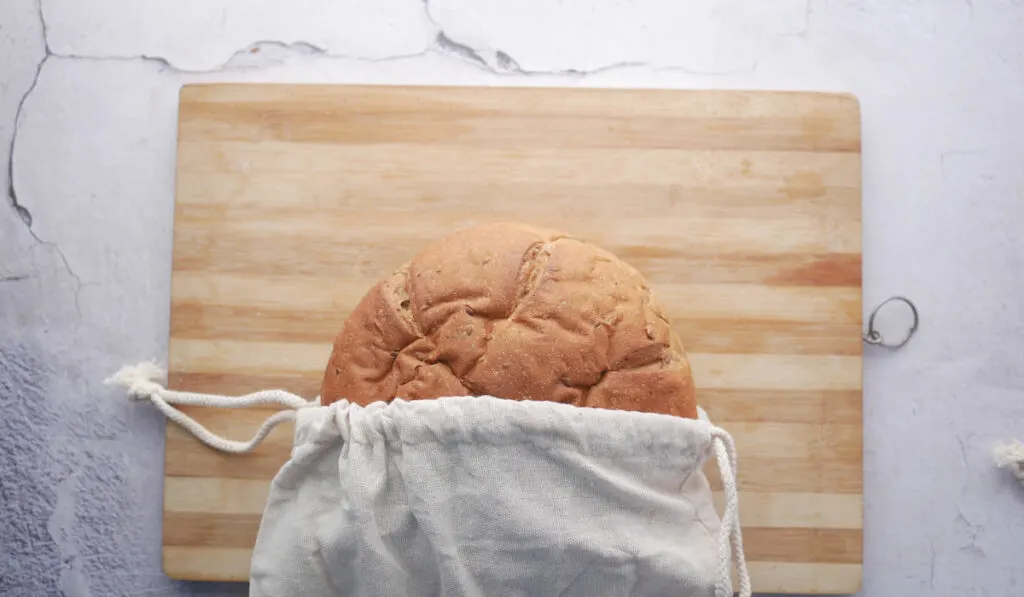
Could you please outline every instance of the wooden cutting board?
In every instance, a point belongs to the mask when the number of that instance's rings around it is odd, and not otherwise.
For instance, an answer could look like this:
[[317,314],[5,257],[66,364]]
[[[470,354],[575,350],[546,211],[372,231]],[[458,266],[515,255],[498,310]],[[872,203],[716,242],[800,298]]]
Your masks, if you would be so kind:
[[[204,85],[182,88],[180,110],[169,358],[171,388],[231,394],[278,387],[313,398],[336,331],[365,291],[425,245],[457,228],[493,220],[515,220],[567,230],[606,247],[643,271],[690,352],[700,403],[735,436],[740,456],[741,510],[750,569],[757,592],[851,593],[859,589],[862,557],[861,192],[859,107],[852,96],[802,93],[564,89]],[[171,425],[167,435],[163,546],[165,570],[171,577],[198,580],[245,580],[270,479],[289,456],[292,428],[282,426],[251,456],[218,455]],[[230,438],[247,439],[268,412],[187,409],[201,423]]]

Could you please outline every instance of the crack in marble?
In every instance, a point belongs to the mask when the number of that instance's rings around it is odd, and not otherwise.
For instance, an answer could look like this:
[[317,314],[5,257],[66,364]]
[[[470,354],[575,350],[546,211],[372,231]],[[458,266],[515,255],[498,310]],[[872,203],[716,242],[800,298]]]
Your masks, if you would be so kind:
[[[658,73],[679,73],[696,76],[724,76],[740,74],[753,74],[757,70],[759,63],[756,59],[749,65],[743,68],[720,71],[703,71],[682,66],[673,65],[657,66],[647,61],[619,61],[587,69],[577,69],[573,68],[544,70],[523,68],[514,57],[501,49],[485,48],[478,48],[452,38],[435,18],[430,9],[430,0],[423,0],[426,18],[437,30],[435,45],[440,53],[459,58],[473,66],[484,69],[488,73],[500,76],[551,76],[577,79],[618,70],[635,69],[646,69]],[[808,26],[811,12],[811,0],[807,0],[806,13]],[[492,56],[494,60],[488,60],[488,55]]]
[[[619,70],[632,69],[646,69],[658,73],[678,73],[696,76],[723,76],[755,73],[759,65],[757,60],[743,68],[719,71],[704,71],[676,65],[659,66],[646,61],[619,61],[587,69],[577,69],[573,68],[544,70],[523,68],[515,58],[505,51],[495,48],[478,48],[457,40],[450,35],[431,13],[430,0],[423,0],[425,16],[437,31],[435,47],[443,54],[458,58],[478,68],[482,67],[488,73],[500,76],[548,76],[572,78],[576,79]],[[807,0],[805,11],[805,30],[796,35],[805,36],[809,27],[812,9],[811,0]],[[488,60],[488,55],[492,56],[494,60]]]
[[13,128],[10,142],[8,162],[8,198],[13,209],[34,237],[36,236],[32,229],[33,219],[31,212],[19,201],[14,182],[14,163],[16,142],[26,101],[35,89],[37,85],[45,64],[51,56],[47,32],[47,24],[44,18],[42,0],[37,0],[37,6],[41,27],[41,32],[44,49],[44,55],[36,67],[31,84],[19,100],[15,111]]
[[936,552],[933,541],[929,540],[930,559],[929,570],[929,584],[930,588],[934,589],[935,572],[936,556]]
[[25,103],[37,85],[43,66],[50,56],[46,54],[38,64],[31,84],[20,99],[15,111],[14,124],[10,142],[8,162],[8,198],[12,208],[28,229],[32,233],[33,218],[31,212],[19,200],[14,183],[14,159],[16,143],[20,127],[21,119]]
[[[287,58],[296,57],[312,57],[330,60],[348,60],[369,63],[385,63],[417,58],[430,54],[434,46],[415,53],[397,54],[381,57],[367,57],[355,55],[332,53],[322,47],[303,41],[289,43],[275,40],[259,40],[250,43],[241,49],[235,51],[227,60],[213,67],[201,69],[189,69],[178,66],[163,57],[143,54],[135,55],[90,55],[55,53],[49,54],[54,58],[77,61],[104,62],[130,62],[139,61],[156,63],[164,70],[187,75],[199,75],[244,70],[257,70],[280,64],[286,60],[278,58],[267,58],[261,55],[266,48],[274,48],[288,52]],[[245,59],[254,57],[250,62]]]
[[15,184],[14,165],[17,147],[17,140],[26,103],[36,88],[46,63],[54,56],[49,44],[48,31],[43,9],[43,0],[38,0],[37,4],[44,51],[44,55],[37,66],[31,84],[20,99],[15,111],[14,124],[11,136],[8,163],[8,197],[12,208],[25,225],[26,229],[37,245],[52,248],[57,254],[67,272],[75,282],[75,288],[73,297],[76,313],[78,317],[77,326],[81,325],[83,319],[80,302],[80,294],[83,284],[81,277],[72,269],[66,255],[59,245],[55,242],[42,239],[33,228],[34,219],[30,211],[20,202]]
[[[430,0],[423,0],[425,17],[435,29],[436,33],[434,46],[443,54],[460,58],[478,67],[482,67],[489,73],[500,75],[514,73],[526,74],[519,67],[518,63],[506,53],[500,50],[490,50],[482,48],[475,48],[465,43],[456,40],[451,37],[433,15],[430,4]],[[484,52],[488,52],[494,55],[494,62],[485,59]],[[508,69],[510,65],[514,65],[515,69]]]
[[957,515],[954,521],[964,523],[967,536],[967,544],[959,546],[958,551],[972,553],[977,555],[986,556],[985,550],[978,545],[978,539],[984,528],[981,524],[977,524],[970,521],[964,514],[960,505],[956,504]]
[[440,50],[456,55],[489,68],[489,64],[480,54],[480,52],[465,44],[453,40],[442,30],[438,30],[435,40],[435,43]]
[[968,462],[967,453],[967,448],[964,439],[960,435],[956,435],[955,437],[959,445],[961,456],[965,469],[970,469]]
[[542,70],[525,69],[508,53],[500,49],[492,48],[477,48],[452,38],[431,12],[430,0],[423,0],[425,16],[437,31],[434,45],[440,54],[457,58],[489,73],[500,76],[560,76],[578,78],[623,68],[648,66],[644,63],[628,61],[614,63],[586,70],[572,69]]
[[8,198],[12,208],[25,225],[29,232],[37,242],[42,242],[32,228],[33,218],[31,213],[19,200],[14,181],[14,166],[16,143],[20,127],[25,104],[37,85],[45,64],[52,55],[49,44],[47,30],[47,24],[44,16],[42,0],[37,0],[37,8],[41,26],[41,32],[44,51],[44,55],[36,67],[32,82],[17,104],[14,117],[14,123],[10,142],[8,162]]
[[504,51],[499,50],[494,53],[499,66],[506,70],[522,71],[523,70],[519,63]]
[[220,68],[210,71],[184,71],[176,67],[163,57],[143,55],[125,56],[95,56],[59,53],[52,52],[47,56],[54,58],[65,60],[88,61],[129,62],[140,61],[157,63],[166,69],[178,72],[214,72]]
[[[113,61],[131,61],[138,60],[154,62],[166,69],[185,74],[207,74],[240,69],[259,69],[279,64],[294,56],[315,57],[325,59],[341,59],[372,63],[390,62],[418,58],[433,54],[453,58],[497,76],[548,76],[578,78],[624,69],[645,68],[653,72],[675,72],[697,76],[715,76],[754,73],[758,67],[757,60],[743,68],[720,71],[704,71],[679,65],[657,65],[648,61],[619,61],[585,69],[570,68],[545,70],[524,68],[512,55],[502,49],[485,47],[476,47],[454,38],[432,14],[430,0],[423,0],[424,16],[436,32],[433,42],[421,51],[373,57],[331,52],[329,48],[303,40],[291,42],[268,39],[254,41],[235,51],[227,60],[213,67],[198,69],[189,69],[178,66],[165,57],[142,54],[134,55],[89,55],[52,52],[46,34],[46,25],[40,0],[40,18],[43,23],[43,32],[47,58],[51,57],[72,60]],[[261,51],[268,48],[282,50],[288,55],[284,57],[264,58]],[[806,9],[807,25],[811,14],[811,0],[807,0]],[[805,31],[796,35],[804,35]]]

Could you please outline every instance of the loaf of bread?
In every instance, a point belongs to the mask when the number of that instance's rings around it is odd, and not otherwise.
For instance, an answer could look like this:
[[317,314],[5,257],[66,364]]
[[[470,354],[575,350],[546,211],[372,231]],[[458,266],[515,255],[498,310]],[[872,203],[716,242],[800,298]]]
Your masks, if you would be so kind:
[[470,395],[489,395],[505,399],[553,401],[588,407],[651,412],[696,418],[695,391],[690,367],[681,344],[640,273],[604,249],[555,231],[511,223],[488,225],[462,230],[426,248],[392,276],[374,286],[353,311],[337,337],[322,383],[321,400],[325,405],[343,399],[363,405],[398,397],[408,400]]

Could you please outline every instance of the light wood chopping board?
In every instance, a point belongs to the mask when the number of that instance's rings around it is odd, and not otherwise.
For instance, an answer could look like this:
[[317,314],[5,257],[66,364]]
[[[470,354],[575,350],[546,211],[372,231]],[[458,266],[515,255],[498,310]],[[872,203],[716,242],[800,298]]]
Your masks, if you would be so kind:
[[[174,237],[169,386],[176,389],[233,394],[276,387],[315,397],[334,335],[364,292],[425,245],[459,227],[495,220],[514,220],[571,231],[604,246],[642,270],[690,352],[700,402],[716,422],[733,432],[738,446],[741,514],[751,572],[757,592],[851,593],[860,587],[862,552],[861,195],[859,107],[851,95],[795,93],[565,89],[205,85],[184,87],[181,94]],[[198,580],[247,580],[250,558],[270,480],[289,455],[292,427],[280,427],[250,456],[231,456],[215,453],[170,424],[167,439],[163,545],[165,570],[171,577]],[[189,409],[188,413],[221,435],[247,440],[268,412]]]

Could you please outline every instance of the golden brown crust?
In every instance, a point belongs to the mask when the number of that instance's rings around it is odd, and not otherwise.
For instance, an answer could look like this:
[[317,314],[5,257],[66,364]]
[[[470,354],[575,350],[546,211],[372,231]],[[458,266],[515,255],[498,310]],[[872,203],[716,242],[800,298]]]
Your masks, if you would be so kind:
[[338,335],[324,377],[320,398],[326,405],[343,398],[361,404],[396,398],[419,399],[459,395],[491,395],[503,398],[547,400],[583,406],[662,413],[696,418],[694,382],[683,348],[639,272],[605,250],[557,232],[515,224],[494,224],[460,231],[428,247],[391,277],[375,286],[358,304]]

